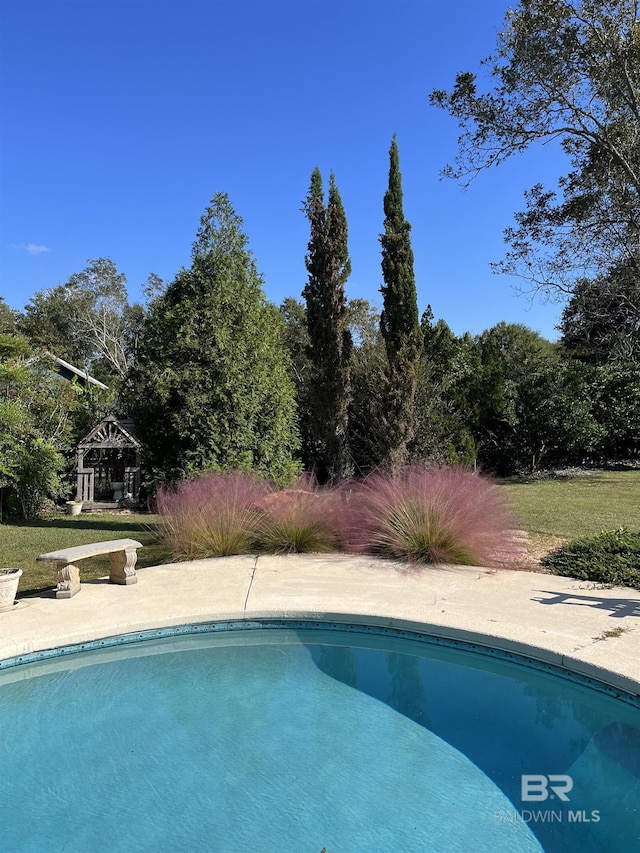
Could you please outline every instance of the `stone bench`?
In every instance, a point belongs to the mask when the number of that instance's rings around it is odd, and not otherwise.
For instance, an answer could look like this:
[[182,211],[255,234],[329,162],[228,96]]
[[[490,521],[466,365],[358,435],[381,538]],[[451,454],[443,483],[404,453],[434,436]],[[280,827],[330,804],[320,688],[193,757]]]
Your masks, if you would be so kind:
[[76,561],[99,555],[108,554],[110,559],[110,572],[109,579],[112,584],[129,585],[137,582],[137,575],[135,569],[137,558],[137,549],[144,546],[140,542],[130,539],[121,539],[100,542],[68,548],[38,556],[36,561],[48,561],[56,563],[58,582],[56,592],[56,598],[64,599],[73,597],[81,589],[79,568],[75,565]]

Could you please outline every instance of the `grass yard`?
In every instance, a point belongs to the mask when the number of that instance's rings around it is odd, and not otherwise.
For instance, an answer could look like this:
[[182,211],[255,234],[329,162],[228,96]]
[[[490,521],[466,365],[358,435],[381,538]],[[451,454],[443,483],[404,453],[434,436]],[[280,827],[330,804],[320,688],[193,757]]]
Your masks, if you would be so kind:
[[539,552],[549,551],[574,538],[595,535],[604,530],[612,530],[625,527],[632,531],[640,531],[640,470],[591,472],[565,478],[502,484],[499,488],[505,491],[521,521],[522,526],[530,535],[534,548]]
[[[0,566],[21,568],[24,573],[20,580],[19,596],[36,590],[54,587],[56,583],[55,564],[46,562],[35,562],[37,555],[68,547],[112,539],[131,538],[141,542],[145,546],[138,551],[137,568],[156,565],[169,559],[169,551],[159,542],[156,532],[156,517],[148,514],[117,513],[84,513],[76,517],[57,514],[38,520],[8,524],[0,524]],[[79,565],[82,580],[102,577],[109,574],[109,555],[82,560]]]
[[[640,470],[587,473],[566,478],[502,484],[498,487],[507,494],[520,520],[522,527],[530,536],[530,553],[538,557],[573,539],[623,527],[633,532],[640,532]],[[138,553],[138,567],[142,568],[169,561],[171,557],[169,549],[160,542],[156,533],[157,516],[146,514],[124,513],[86,513],[73,517],[58,513],[40,520],[0,525],[0,567],[20,567],[24,573],[20,581],[19,595],[55,586],[55,565],[50,563],[39,563],[34,560],[39,554],[77,545],[109,539],[134,538],[145,545]],[[81,561],[81,579],[93,579],[108,575],[109,559],[106,555]]]

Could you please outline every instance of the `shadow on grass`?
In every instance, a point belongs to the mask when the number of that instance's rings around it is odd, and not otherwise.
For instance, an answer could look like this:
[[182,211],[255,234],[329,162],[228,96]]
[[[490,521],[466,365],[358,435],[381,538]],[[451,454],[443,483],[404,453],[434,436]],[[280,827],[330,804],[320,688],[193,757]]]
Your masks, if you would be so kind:
[[157,522],[151,519],[149,521],[129,520],[125,515],[121,518],[105,520],[93,519],[85,519],[81,517],[68,517],[45,519],[38,519],[27,521],[12,521],[13,526],[27,528],[43,528],[101,530],[108,530],[121,531],[125,528],[134,531],[156,532]]
[[534,485],[549,482],[582,482],[604,478],[607,474],[618,473],[628,473],[640,471],[640,467],[636,462],[622,463],[603,464],[590,467],[577,467],[561,469],[544,470],[533,473],[524,473],[507,476],[495,476],[494,483],[501,485]]

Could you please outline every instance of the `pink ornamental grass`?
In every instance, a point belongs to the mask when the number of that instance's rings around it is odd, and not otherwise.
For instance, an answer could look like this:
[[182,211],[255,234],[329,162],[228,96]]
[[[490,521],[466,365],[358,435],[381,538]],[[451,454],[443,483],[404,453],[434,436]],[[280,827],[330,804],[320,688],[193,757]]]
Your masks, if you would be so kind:
[[373,473],[354,489],[359,507],[358,530],[352,535],[352,544],[356,550],[377,554],[390,558],[418,563],[492,565],[494,553],[511,541],[510,530],[514,524],[513,516],[506,500],[488,479],[458,467],[428,467],[412,463],[394,476],[381,472]]
[[345,496],[341,491],[327,487],[320,489],[312,476],[303,475],[292,487],[266,496],[260,503],[261,514],[257,530],[257,546],[259,550],[271,553],[324,553],[346,549],[349,528],[345,511]]
[[172,488],[159,489],[157,498],[158,512],[161,517],[159,531],[177,558],[192,559],[250,553],[254,548],[257,526],[262,515],[258,504],[275,489],[270,483],[252,474],[236,472],[206,474],[196,479],[182,481]]

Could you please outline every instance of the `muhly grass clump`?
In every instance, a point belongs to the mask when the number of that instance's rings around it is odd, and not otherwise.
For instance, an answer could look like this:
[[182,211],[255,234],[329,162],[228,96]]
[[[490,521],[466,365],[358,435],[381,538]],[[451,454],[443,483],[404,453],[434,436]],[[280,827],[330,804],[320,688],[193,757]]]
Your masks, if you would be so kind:
[[347,549],[349,524],[345,496],[341,490],[319,487],[311,476],[302,476],[287,488],[279,490],[272,484],[250,473],[227,472],[206,474],[196,479],[182,481],[172,488],[161,489],[158,494],[159,531],[177,558],[190,559],[260,552],[277,553],[330,552]]
[[262,513],[257,528],[256,546],[259,551],[270,553],[324,553],[347,549],[350,526],[345,493],[341,490],[328,487],[320,488],[312,477],[303,475],[297,483],[286,489],[270,494],[261,501],[259,506]]
[[484,477],[458,467],[427,467],[413,463],[394,476],[376,471],[354,488],[359,511],[358,529],[351,538],[356,550],[365,551],[389,558],[417,563],[483,565],[492,565],[494,552],[510,541],[509,531],[515,523],[508,504],[493,484]]
[[161,488],[157,496],[158,512],[161,518],[158,529],[176,557],[184,559],[193,559],[249,553],[253,552],[257,526],[263,514],[259,508],[260,502],[273,492],[274,486],[253,474],[237,472],[209,473],[195,479],[182,481],[172,488]]
[[372,554],[413,563],[493,565],[495,552],[509,550],[513,520],[505,499],[487,479],[459,468],[428,468],[414,463],[394,476],[379,471],[360,482],[349,482],[338,488],[318,486],[313,478],[305,475],[283,490],[251,473],[211,473],[158,491],[159,531],[177,558],[190,559],[251,553],[320,553],[343,551]]

